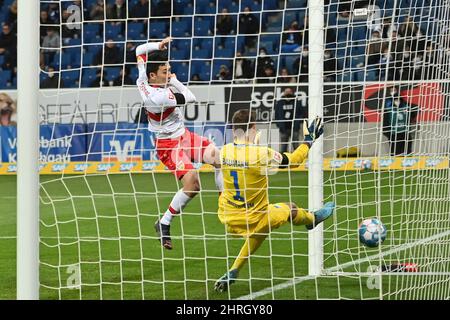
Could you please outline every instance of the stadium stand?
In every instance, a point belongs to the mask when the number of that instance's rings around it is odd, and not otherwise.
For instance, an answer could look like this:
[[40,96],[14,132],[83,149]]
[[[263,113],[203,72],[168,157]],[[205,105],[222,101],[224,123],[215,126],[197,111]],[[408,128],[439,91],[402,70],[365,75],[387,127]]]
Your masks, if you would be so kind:
[[[105,0],[102,8],[100,0],[83,0],[83,19],[82,30],[57,29],[61,37],[61,46],[49,61],[47,56],[41,59],[41,81],[45,81],[49,66],[58,72],[66,71],[60,75],[66,88],[77,87],[80,81],[81,88],[89,86],[93,79],[92,68],[100,64],[98,55],[105,54],[104,43],[109,39],[116,43],[122,54],[126,54],[123,49],[125,41],[139,44],[148,40],[157,40],[169,36],[174,37],[170,57],[174,62],[174,70],[182,81],[188,82],[195,73],[204,82],[212,81],[216,72],[224,63],[232,72],[233,60],[239,51],[244,58],[255,58],[262,47],[279,63],[276,70],[286,67],[291,75],[298,76],[292,62],[307,46],[308,35],[306,0],[244,0],[240,1],[210,0],[178,0],[174,1],[154,0],[131,0],[125,1],[130,18],[123,20],[98,18],[112,16],[101,11],[111,12],[116,0]],[[424,5],[415,9],[414,19],[408,20],[409,0],[400,1],[400,8],[393,8],[394,0],[376,0],[383,17],[396,12],[394,21],[384,20],[380,26],[369,26],[366,21],[353,18],[349,27],[349,17],[335,0],[327,0],[325,25],[327,29],[326,47],[337,61],[337,81],[358,81],[364,77],[368,81],[374,81],[386,77],[391,80],[397,79],[397,74],[386,74],[378,71],[383,64],[383,51],[371,56],[371,70],[364,75],[361,71],[368,63],[365,58],[367,50],[377,31],[381,32],[381,41],[394,41],[386,31],[392,23],[400,39],[412,28],[422,34],[438,36],[438,28],[423,17],[433,17],[433,8],[425,5],[432,0],[424,0]],[[0,89],[14,89],[16,81],[16,54],[11,43],[16,41],[15,17],[11,7],[16,4],[16,0],[2,0],[1,5],[0,23],[5,27],[0,35]],[[69,16],[65,9],[81,1],[65,1],[60,4],[41,3],[41,46],[47,29],[59,24],[61,16],[64,23]],[[234,34],[216,36],[216,13],[227,9],[238,29]],[[239,33],[239,20],[247,6],[259,23],[261,32],[255,36]],[[282,32],[288,30],[293,20],[298,22],[299,41],[298,46],[284,46]],[[418,40],[408,47],[396,47],[397,51],[412,50],[411,60],[422,56],[427,45]],[[148,3],[153,14],[151,18],[143,18],[142,8],[148,8]],[[111,79],[118,71],[105,71],[106,80]],[[175,17],[166,16],[167,12],[172,12],[172,3]],[[118,63],[115,68],[124,68],[123,63]],[[6,31],[9,26],[11,35]],[[295,52],[288,51],[295,48]]]

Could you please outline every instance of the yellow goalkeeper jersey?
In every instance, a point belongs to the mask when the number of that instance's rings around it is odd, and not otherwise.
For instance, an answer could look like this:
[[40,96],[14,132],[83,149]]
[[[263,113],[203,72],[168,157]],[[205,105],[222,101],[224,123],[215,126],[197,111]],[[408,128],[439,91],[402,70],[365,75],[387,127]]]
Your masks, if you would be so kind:
[[231,143],[224,146],[220,153],[224,185],[224,189],[219,199],[219,218],[223,224],[231,221],[229,220],[241,219],[245,216],[248,223],[254,223],[258,221],[261,214],[267,213],[268,201],[268,175],[278,168],[282,161],[282,155],[278,152],[270,148],[246,143]]

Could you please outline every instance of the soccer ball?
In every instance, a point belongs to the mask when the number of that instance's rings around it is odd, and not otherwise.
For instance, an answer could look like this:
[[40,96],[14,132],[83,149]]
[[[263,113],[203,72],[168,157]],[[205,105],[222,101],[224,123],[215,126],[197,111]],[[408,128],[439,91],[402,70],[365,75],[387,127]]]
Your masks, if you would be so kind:
[[369,170],[372,169],[372,161],[369,159],[363,159],[361,162],[361,168],[365,170]]
[[385,240],[386,236],[387,230],[381,221],[375,218],[370,218],[372,219],[367,219],[363,220],[358,229],[359,239],[361,243],[368,247],[376,247]]

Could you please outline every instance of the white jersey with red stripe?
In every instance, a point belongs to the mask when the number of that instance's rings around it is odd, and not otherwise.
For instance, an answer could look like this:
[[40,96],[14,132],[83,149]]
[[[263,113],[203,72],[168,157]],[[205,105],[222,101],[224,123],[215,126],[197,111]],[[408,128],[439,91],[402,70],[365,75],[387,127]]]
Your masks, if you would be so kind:
[[[155,133],[156,138],[161,139],[172,139],[181,136],[185,131],[183,110],[182,107],[177,107],[177,100],[174,93],[171,88],[167,87],[153,86],[148,83],[148,78],[146,72],[147,53],[159,49],[159,43],[148,43],[137,47],[136,51],[139,76],[136,82],[143,101],[143,105],[146,109],[149,123],[148,127],[150,131]],[[192,96],[190,100],[186,99],[186,102],[192,102],[193,95],[187,88],[176,79],[171,79],[169,85],[174,87],[180,91],[188,90]]]

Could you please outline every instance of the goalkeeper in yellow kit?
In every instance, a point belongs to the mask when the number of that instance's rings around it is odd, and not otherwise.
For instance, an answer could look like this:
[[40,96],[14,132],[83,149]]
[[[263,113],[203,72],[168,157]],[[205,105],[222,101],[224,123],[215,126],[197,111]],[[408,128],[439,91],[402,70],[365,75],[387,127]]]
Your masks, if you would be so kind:
[[294,152],[281,154],[271,148],[260,146],[254,143],[257,139],[256,120],[255,113],[244,109],[236,112],[232,117],[234,142],[224,146],[220,153],[220,158],[224,180],[224,189],[219,199],[219,208],[218,215],[221,222],[227,226],[228,232],[235,235],[243,236],[246,240],[230,270],[215,283],[215,290],[223,292],[237,279],[239,271],[244,265],[250,255],[257,250],[271,230],[278,228],[289,221],[294,225],[305,225],[308,230],[312,229],[317,225],[332,215],[335,205],[331,202],[327,203],[323,208],[315,212],[310,212],[291,202],[268,204],[268,173],[278,168],[297,167],[305,160],[312,144],[324,132],[321,118],[316,118],[308,128],[306,120],[303,125],[304,141]]

